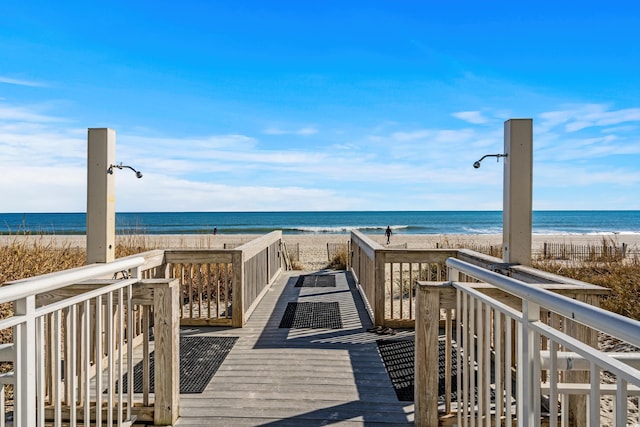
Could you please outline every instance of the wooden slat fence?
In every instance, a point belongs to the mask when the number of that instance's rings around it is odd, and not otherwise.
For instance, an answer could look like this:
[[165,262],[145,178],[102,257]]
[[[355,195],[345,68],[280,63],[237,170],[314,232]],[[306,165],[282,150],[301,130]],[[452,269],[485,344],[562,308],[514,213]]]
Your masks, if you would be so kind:
[[330,261],[334,259],[338,254],[342,252],[346,252],[348,249],[348,244],[347,242],[343,243],[338,243],[328,242],[327,245],[327,261]]
[[628,248],[627,244],[623,243],[619,245],[608,244],[604,243],[599,245],[581,245],[562,243],[545,243],[543,245],[543,249],[540,255],[542,259],[566,260],[579,261],[603,261],[622,260],[628,255]]
[[214,326],[243,326],[255,305],[266,289],[280,272],[282,267],[282,258],[280,254],[282,235],[279,230],[232,249],[209,249],[169,250],[165,251],[165,277],[178,278],[181,289],[181,316],[183,325]]

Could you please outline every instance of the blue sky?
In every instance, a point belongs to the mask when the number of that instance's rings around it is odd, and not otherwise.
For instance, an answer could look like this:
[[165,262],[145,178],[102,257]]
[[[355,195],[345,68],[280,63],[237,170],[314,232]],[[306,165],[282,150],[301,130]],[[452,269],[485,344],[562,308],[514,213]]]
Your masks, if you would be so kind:
[[534,209],[640,209],[640,2],[597,2],[331,1],[69,1],[59,2],[4,0],[0,5],[0,212],[83,212],[86,208],[86,128],[111,127],[117,132],[117,160],[143,171],[142,180],[124,170],[117,173],[117,211],[422,210],[501,210],[503,166],[488,158],[477,171],[471,164],[483,155],[503,151],[503,122],[510,118],[534,118]]

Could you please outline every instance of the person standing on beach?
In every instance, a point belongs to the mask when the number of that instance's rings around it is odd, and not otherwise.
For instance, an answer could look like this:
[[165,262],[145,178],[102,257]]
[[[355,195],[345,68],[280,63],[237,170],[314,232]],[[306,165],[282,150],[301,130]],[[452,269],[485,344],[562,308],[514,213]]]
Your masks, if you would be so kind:
[[389,225],[386,229],[385,234],[387,238],[387,244],[390,244],[390,239],[392,232],[390,227]]

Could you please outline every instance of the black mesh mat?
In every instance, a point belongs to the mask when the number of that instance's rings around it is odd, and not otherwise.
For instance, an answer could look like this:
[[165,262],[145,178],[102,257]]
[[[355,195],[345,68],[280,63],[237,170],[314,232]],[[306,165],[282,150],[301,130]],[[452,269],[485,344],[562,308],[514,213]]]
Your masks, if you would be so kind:
[[294,287],[336,287],[335,275],[300,275]]
[[[414,349],[415,347],[414,340],[378,340],[377,345],[384,364],[392,383],[399,401],[414,401]],[[445,391],[445,345],[444,338],[439,338],[439,373],[438,392],[440,396],[443,396]],[[456,348],[452,347],[452,365],[451,380],[454,385],[452,393],[455,401],[456,367]]]
[[[239,337],[180,337],[180,394],[200,393],[203,391],[234,345]],[[143,374],[142,361],[134,366],[134,393],[143,393]],[[150,353],[150,392],[154,392],[154,352]],[[127,374],[123,375],[124,392],[127,392],[128,383]]]
[[317,328],[342,329],[342,321],[338,302],[289,302],[279,326],[281,328]]

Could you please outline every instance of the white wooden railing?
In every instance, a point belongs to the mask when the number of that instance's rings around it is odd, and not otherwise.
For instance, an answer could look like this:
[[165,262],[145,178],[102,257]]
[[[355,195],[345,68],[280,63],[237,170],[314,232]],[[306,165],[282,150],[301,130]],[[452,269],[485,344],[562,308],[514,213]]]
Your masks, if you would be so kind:
[[[226,325],[242,327],[262,297],[281,271],[281,232],[274,232],[234,249],[213,251],[209,250],[173,251],[156,250],[102,264],[97,264],[6,283],[0,289],[0,304],[13,303],[13,314],[0,320],[0,330],[13,341],[0,345],[0,361],[9,364],[9,371],[0,375],[0,427],[4,427],[7,403],[13,404],[13,426],[107,425],[130,426],[134,421],[171,426],[179,416],[179,325],[199,321],[203,324],[223,320]],[[134,366],[142,362],[143,391],[134,394]],[[150,393],[150,350],[155,352],[155,391]],[[8,400],[5,388],[13,392],[13,398]],[[151,327],[156,341],[150,342]],[[179,277],[172,273],[180,270]],[[199,318],[195,318],[196,306]]]
[[[528,283],[455,258],[447,259],[450,282],[418,284],[418,310],[416,322],[416,425],[431,425],[438,420],[438,383],[438,373],[429,362],[437,359],[440,310],[444,308],[453,312],[447,316],[447,356],[455,346],[457,378],[456,384],[448,384],[448,390],[457,389],[457,402],[453,404],[447,399],[443,416],[454,415],[459,426],[517,425],[522,426],[556,425],[600,426],[603,399],[614,398],[615,408],[611,426],[638,425],[638,413],[630,414],[628,407],[640,393],[640,371],[637,367],[640,356],[636,353],[622,355],[603,352],[594,347],[593,335],[603,334],[617,338],[636,347],[640,347],[640,322],[635,321],[552,291],[557,285]],[[601,380],[601,373],[606,372],[615,379],[614,385]],[[450,382],[451,359],[445,379]],[[541,411],[543,402],[548,409]]]
[[[132,387],[125,393],[121,386],[116,392],[115,382],[127,369],[132,380],[131,361],[133,340],[131,294],[140,267],[144,262],[144,258],[130,258],[106,264],[99,264],[8,283],[0,288],[0,303],[14,302],[14,315],[0,321],[0,330],[13,328],[13,343],[10,347],[14,366],[14,425],[21,426],[43,425],[47,417],[59,426],[64,418],[75,426],[80,418],[88,423],[93,410],[98,424],[103,416],[108,424],[128,425],[132,422]],[[131,278],[121,279],[69,298],[46,305],[37,305],[36,298],[67,286],[113,275],[126,270]],[[102,411],[103,401],[110,410]],[[63,407],[67,407],[67,414],[63,414]]]

